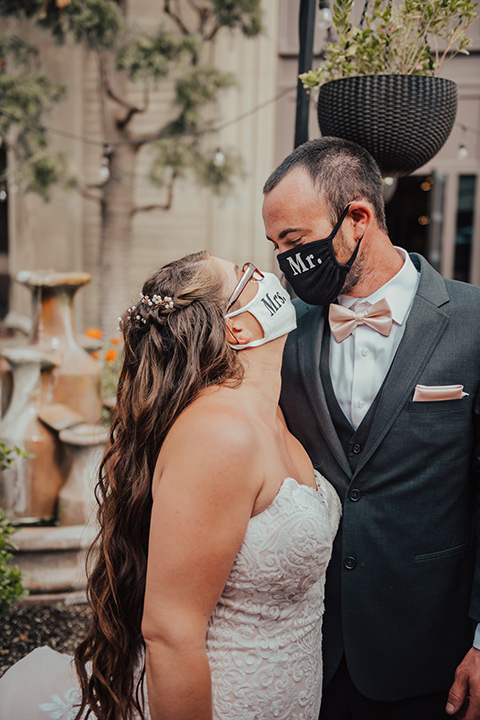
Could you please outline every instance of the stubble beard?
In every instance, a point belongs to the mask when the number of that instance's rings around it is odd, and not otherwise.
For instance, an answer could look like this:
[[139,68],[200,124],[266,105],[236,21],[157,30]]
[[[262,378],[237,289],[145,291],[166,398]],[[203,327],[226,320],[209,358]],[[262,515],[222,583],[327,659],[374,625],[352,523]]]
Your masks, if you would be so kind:
[[361,250],[359,250],[358,254],[351,268],[346,277],[346,279],[341,291],[341,294],[350,295],[352,291],[363,278],[364,274],[364,267],[363,254],[361,254]]
[[[365,271],[362,249],[361,245],[358,249],[357,255],[346,277],[345,281],[340,294],[349,294],[364,277]],[[338,239],[345,247],[346,243],[344,233],[342,229],[340,229],[338,235]]]

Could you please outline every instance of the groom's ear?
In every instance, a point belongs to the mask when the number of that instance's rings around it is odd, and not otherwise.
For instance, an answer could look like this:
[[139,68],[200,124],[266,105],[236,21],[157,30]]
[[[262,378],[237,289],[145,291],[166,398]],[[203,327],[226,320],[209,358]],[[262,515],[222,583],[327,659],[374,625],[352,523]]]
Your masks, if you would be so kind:
[[356,238],[362,237],[368,228],[374,216],[373,208],[369,202],[365,200],[358,200],[351,203],[348,214],[351,218],[353,224],[354,234]]
[[252,332],[245,327],[242,323],[239,316],[235,316],[234,318],[226,318],[227,339],[231,344],[240,346],[248,343],[254,339]]

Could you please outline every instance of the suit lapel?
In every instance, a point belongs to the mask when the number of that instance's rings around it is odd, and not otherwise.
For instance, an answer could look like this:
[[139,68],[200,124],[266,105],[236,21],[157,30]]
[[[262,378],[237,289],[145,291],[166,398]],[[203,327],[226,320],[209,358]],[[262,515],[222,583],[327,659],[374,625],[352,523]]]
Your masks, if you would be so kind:
[[365,448],[356,470],[357,474],[377,449],[411,394],[414,387],[449,322],[449,316],[439,307],[448,302],[448,295],[443,278],[420,256],[412,255],[412,259],[421,272],[419,286],[406,325],[405,332],[381,390],[381,394]]
[[352,472],[328,409],[324,390],[320,376],[320,358],[324,331],[325,315],[324,308],[320,307],[309,312],[309,322],[304,324],[296,343],[300,373],[305,393],[321,434],[325,439],[334,457],[347,476],[351,478]]

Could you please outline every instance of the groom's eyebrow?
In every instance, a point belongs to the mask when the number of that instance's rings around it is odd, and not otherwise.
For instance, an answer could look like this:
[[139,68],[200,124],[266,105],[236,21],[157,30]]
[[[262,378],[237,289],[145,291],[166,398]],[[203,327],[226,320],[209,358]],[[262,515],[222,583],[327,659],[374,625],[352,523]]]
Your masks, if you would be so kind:
[[289,228],[284,230],[279,233],[279,239],[284,239],[288,234],[292,233],[303,232],[305,228],[297,227],[295,228]]
[[[303,231],[303,228],[287,228],[279,233],[278,238],[280,239],[284,239],[288,234]],[[274,240],[267,235],[267,240],[274,242]]]

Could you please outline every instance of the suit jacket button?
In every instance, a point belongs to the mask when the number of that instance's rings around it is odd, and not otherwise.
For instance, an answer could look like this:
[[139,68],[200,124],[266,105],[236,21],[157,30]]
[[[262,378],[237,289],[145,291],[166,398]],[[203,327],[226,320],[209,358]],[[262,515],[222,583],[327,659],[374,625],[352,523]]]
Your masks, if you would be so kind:
[[359,501],[361,497],[361,493],[360,490],[356,489],[352,489],[349,493],[349,499],[354,502],[355,502]]
[[356,566],[357,562],[355,558],[350,556],[345,559],[344,563],[344,567],[348,570],[353,570]]
[[361,452],[362,448],[363,447],[359,444],[355,444],[354,446],[353,444],[352,450],[354,454],[358,454]]

